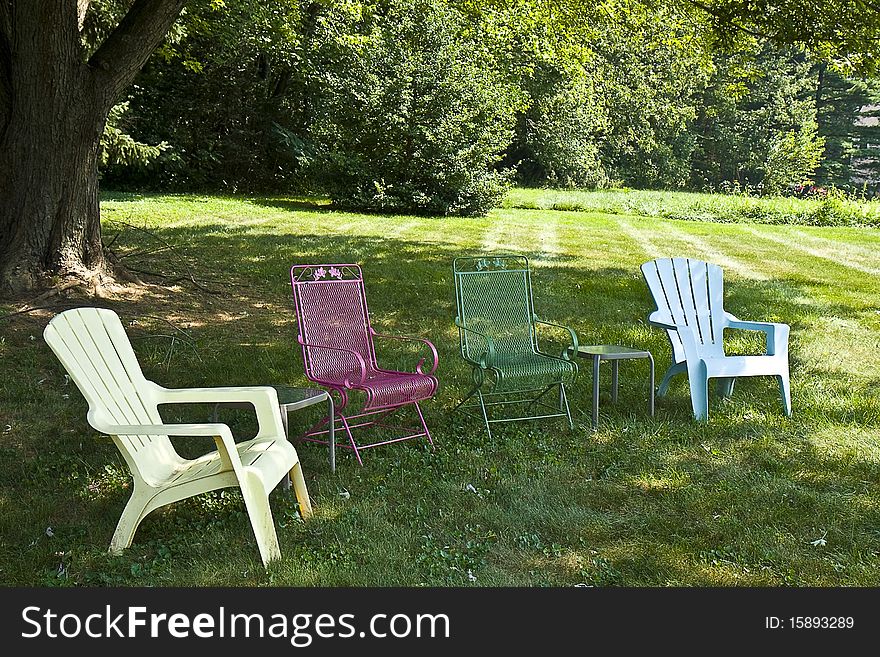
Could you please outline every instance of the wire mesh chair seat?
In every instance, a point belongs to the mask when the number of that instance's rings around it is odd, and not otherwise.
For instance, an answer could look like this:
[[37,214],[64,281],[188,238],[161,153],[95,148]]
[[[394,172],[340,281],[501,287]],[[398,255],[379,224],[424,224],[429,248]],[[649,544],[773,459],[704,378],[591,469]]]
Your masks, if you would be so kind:
[[[565,387],[574,382],[579,368],[569,355],[577,352],[578,345],[576,333],[569,327],[539,320],[534,311],[529,261],[525,256],[503,255],[488,255],[477,257],[458,257],[453,262],[457,310],[455,322],[459,330],[461,357],[471,365],[474,386],[457,405],[455,409],[479,409],[488,434],[491,438],[490,423],[559,417],[567,418],[569,426],[573,426]],[[570,342],[557,356],[541,351],[537,340],[539,324],[565,331]],[[526,405],[527,415],[519,417],[490,415],[489,407]],[[553,389],[558,390],[558,403],[551,404],[543,399]],[[534,410],[539,406],[547,412],[534,415]],[[478,402],[466,404],[474,396]]]
[[[434,374],[438,364],[438,353],[430,341],[416,337],[382,334],[374,330],[370,322],[361,268],[355,264],[326,264],[321,265],[293,265],[290,272],[298,326],[298,343],[301,347],[306,377],[337,397],[334,418],[324,418],[303,434],[302,439],[326,444],[327,440],[318,437],[329,434],[329,423],[333,421],[335,430],[343,430],[350,443],[337,446],[352,449],[362,466],[361,450],[414,438],[425,437],[433,448],[433,442],[418,402],[434,397],[439,383]],[[411,372],[379,367],[375,346],[375,338],[419,343],[430,352],[431,365],[426,367],[426,358],[422,357]],[[356,442],[353,430],[368,427],[386,428],[406,435],[364,444]],[[418,427],[389,424],[386,420],[397,411],[412,405],[418,418]],[[354,390],[363,401],[356,413],[347,412]]]
[[496,378],[493,391],[498,392],[517,390],[521,391],[541,389],[550,382],[559,383],[572,383],[574,379],[574,372],[571,367],[572,362],[548,354],[538,353],[525,353],[523,354],[505,354],[495,357],[492,361],[487,363],[488,368]]
[[437,388],[437,379],[433,376],[395,371],[382,371],[368,370],[366,379],[361,386],[367,396],[366,408],[379,408],[428,399],[433,396]]

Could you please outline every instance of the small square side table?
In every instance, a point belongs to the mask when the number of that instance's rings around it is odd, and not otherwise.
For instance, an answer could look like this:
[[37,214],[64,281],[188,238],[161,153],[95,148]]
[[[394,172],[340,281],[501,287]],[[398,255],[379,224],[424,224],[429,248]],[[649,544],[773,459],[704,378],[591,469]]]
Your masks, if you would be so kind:
[[618,369],[620,360],[643,359],[649,359],[649,411],[652,418],[655,413],[655,406],[654,385],[655,369],[653,357],[649,351],[616,345],[591,345],[578,347],[577,355],[582,358],[591,358],[593,362],[592,423],[593,430],[598,430],[599,380],[599,366],[602,361],[610,361],[612,365],[612,402],[616,404],[618,395]]

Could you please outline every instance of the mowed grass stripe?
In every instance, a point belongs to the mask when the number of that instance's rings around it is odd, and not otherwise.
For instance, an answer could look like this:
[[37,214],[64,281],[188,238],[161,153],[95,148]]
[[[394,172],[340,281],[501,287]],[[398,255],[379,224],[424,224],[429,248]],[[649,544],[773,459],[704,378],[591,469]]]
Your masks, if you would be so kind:
[[[843,258],[837,249],[831,249],[828,242],[817,243],[813,240],[804,240],[804,234],[800,231],[791,230],[784,236],[773,234],[765,230],[759,230],[754,227],[748,227],[748,232],[760,238],[774,242],[788,250],[799,251],[816,259],[820,259],[837,266],[851,269],[874,276],[880,274],[880,268],[868,266]],[[808,241],[812,242],[816,246],[811,246],[803,242]]]

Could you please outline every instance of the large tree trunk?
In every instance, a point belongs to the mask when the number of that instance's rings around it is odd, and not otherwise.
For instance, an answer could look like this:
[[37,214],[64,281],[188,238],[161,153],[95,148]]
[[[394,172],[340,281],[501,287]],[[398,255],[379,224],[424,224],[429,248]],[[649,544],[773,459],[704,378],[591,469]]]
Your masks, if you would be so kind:
[[65,275],[85,280],[105,273],[101,237],[98,189],[99,144],[108,112],[175,20],[186,0],[135,0],[125,18],[89,59],[78,32],[89,0],[0,0],[0,295],[16,295],[55,284]]
[[16,294],[51,284],[46,275],[87,277],[101,272],[103,266],[98,195],[97,162],[100,137],[107,111],[96,97],[91,79],[83,63],[75,67],[47,66],[45,61],[28,59],[15,69],[11,80],[15,100],[11,115],[0,145],[0,284],[5,292]]

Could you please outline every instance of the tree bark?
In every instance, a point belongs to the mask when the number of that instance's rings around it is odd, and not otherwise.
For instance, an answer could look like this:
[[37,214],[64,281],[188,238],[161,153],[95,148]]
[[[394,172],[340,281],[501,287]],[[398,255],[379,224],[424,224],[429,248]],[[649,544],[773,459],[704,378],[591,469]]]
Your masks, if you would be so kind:
[[88,61],[79,35],[83,0],[0,0],[0,295],[19,295],[59,283],[68,276],[86,279],[106,272],[101,239],[97,168],[101,137],[108,112],[175,20],[186,0],[136,0],[125,18]]

